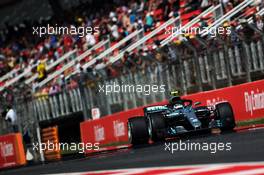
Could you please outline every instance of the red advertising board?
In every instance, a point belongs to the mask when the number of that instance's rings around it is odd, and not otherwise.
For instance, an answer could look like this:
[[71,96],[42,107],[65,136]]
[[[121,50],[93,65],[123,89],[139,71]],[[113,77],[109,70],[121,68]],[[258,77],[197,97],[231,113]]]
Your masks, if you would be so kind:
[[218,102],[225,101],[226,101],[230,102],[233,108],[236,121],[240,121],[253,119],[260,118],[264,118],[264,80],[260,80],[262,81],[258,81],[235,86],[216,90],[212,91],[203,92],[186,96],[186,98],[192,99],[194,101],[198,101],[202,102],[203,105],[212,105]]
[[95,120],[86,121],[82,123],[81,124],[81,137],[83,142],[86,143],[98,143],[101,145],[103,145],[115,143],[126,142],[128,141],[127,132],[127,119],[133,116],[142,116],[143,112],[142,108],[140,109],[137,108],[132,110],[121,112]]
[[[191,99],[194,101],[198,101],[202,103],[202,105],[213,105],[218,102],[226,101],[230,102],[233,108],[236,121],[240,121],[252,119],[260,118],[264,117],[264,80],[254,82],[211,91],[202,92],[185,96],[182,98]],[[143,107],[138,108],[113,114],[96,120],[92,120],[81,123],[81,138],[84,143],[98,143],[101,145],[111,145],[118,142],[128,142],[127,129],[127,122],[128,118],[136,116],[143,116]],[[161,104],[166,104],[168,101],[164,101],[154,105]]]
[[0,168],[4,168],[16,166],[20,166],[26,164],[26,162],[23,144],[22,139],[22,135],[19,133],[15,134],[12,134],[0,136]]

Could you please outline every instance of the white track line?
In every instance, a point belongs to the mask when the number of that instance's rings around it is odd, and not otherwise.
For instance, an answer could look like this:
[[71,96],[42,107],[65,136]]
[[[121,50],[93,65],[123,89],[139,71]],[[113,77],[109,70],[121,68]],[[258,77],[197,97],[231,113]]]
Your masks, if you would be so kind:
[[264,174],[264,168],[256,168],[252,170],[243,170],[239,172],[233,173],[229,173],[217,174],[220,175],[251,175]]
[[226,165],[228,166],[222,165],[207,165],[209,166],[198,169],[192,170],[187,170],[176,172],[166,173],[161,175],[187,175],[195,173],[203,173],[203,171],[206,175],[206,172],[215,170],[219,170],[231,167],[234,165]]
[[[225,163],[205,164],[189,165],[183,166],[185,165],[175,166],[158,167],[146,168],[139,168],[123,169],[107,170],[93,171],[81,172],[69,173],[65,173],[53,174],[56,175],[78,175],[87,174],[91,173],[96,174],[111,172],[115,173],[115,175],[130,175],[139,173],[143,173],[148,171],[163,170],[168,170],[175,169],[175,171],[177,171],[177,169],[186,168],[194,168],[196,169],[189,170],[185,170],[176,172],[167,173],[162,173],[162,175],[186,175],[195,173],[199,173],[208,171],[224,169],[231,167],[241,166],[260,165],[264,165],[264,162],[237,162],[232,163]],[[257,168],[253,170],[243,170],[239,172],[235,173],[224,173],[220,175],[250,175],[264,173],[264,168]]]

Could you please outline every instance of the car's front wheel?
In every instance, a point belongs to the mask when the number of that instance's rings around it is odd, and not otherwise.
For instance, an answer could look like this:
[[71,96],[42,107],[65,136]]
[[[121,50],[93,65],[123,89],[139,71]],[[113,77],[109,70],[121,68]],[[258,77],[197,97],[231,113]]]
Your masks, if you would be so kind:
[[134,145],[144,144],[148,143],[149,138],[147,126],[146,119],[145,117],[134,117],[129,119],[128,120],[128,134],[129,142]]
[[164,140],[165,138],[165,133],[166,125],[164,117],[159,113],[153,113],[155,114],[151,114],[147,117],[148,121],[148,132],[151,139],[151,140],[155,142]]
[[232,129],[236,126],[235,121],[233,110],[231,104],[227,102],[222,102],[224,103],[220,103],[216,105],[216,109],[217,117],[220,121],[221,122],[221,126],[220,129],[223,130],[234,130]]

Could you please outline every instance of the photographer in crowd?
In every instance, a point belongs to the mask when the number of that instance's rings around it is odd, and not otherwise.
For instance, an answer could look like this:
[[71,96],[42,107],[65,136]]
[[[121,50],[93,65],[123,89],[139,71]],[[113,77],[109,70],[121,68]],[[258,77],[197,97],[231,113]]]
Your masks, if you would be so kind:
[[15,111],[12,107],[11,105],[8,105],[5,111],[2,112],[2,117],[4,117],[6,121],[9,121],[7,122],[11,123],[12,127],[12,132],[17,133],[18,131],[17,119],[17,115]]

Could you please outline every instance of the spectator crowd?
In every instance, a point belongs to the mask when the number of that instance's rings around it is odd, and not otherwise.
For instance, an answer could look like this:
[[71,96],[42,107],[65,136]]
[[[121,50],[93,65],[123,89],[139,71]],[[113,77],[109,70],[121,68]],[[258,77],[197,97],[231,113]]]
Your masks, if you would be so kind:
[[[28,78],[38,72],[38,81],[28,85],[33,87],[35,83],[43,81],[50,73],[60,69],[71,60],[69,58],[47,72],[47,66],[58,60],[67,52],[77,49],[77,53],[75,57],[80,55],[100,41],[110,39],[111,45],[113,45],[127,36],[137,29],[143,29],[146,34],[170,18],[190,13],[196,10],[203,10],[212,5],[218,4],[219,0],[185,0],[184,2],[179,0],[142,0],[120,1],[116,0],[113,2],[107,2],[103,4],[99,4],[95,2],[80,5],[63,13],[63,19],[59,18],[55,15],[51,19],[37,21],[39,22],[26,21],[15,26],[11,26],[6,22],[5,28],[0,31],[0,77],[13,70],[13,73],[5,80],[0,82],[0,86],[4,86],[5,83],[29,68],[31,69],[25,78]],[[160,48],[160,40],[156,36],[150,46],[146,46],[132,53],[125,52],[123,58],[114,63],[110,63],[108,58],[97,60],[95,64],[83,71],[82,66],[98,55],[100,51],[95,51],[80,62],[76,61],[75,67],[68,73],[63,73],[45,87],[41,92],[52,94],[59,92],[65,87],[72,88],[77,86],[79,80],[73,77],[68,80],[66,78],[72,71],[77,70],[79,78],[84,74],[86,79],[93,81],[118,77],[119,75],[139,71],[146,72],[148,67],[158,64],[167,64],[168,58],[176,57],[176,54],[168,48]],[[47,35],[43,37],[39,37],[32,35],[32,26],[46,26],[47,24],[61,26],[80,26],[84,27],[99,26],[100,34],[91,33],[83,37],[76,35]],[[246,40],[253,35],[258,37],[258,33],[248,26],[245,21],[235,21],[226,22],[225,26],[229,26],[236,32],[232,32],[231,36],[227,38],[228,42],[235,42],[241,38]],[[225,12],[227,13],[244,0],[220,0]],[[256,0],[253,6],[247,9],[239,15],[247,14],[251,15],[260,10],[263,6],[263,1]],[[263,18],[259,15],[254,15],[254,25],[257,30],[263,31]],[[238,32],[235,28],[242,23],[242,27]],[[202,25],[209,25],[204,20]],[[186,39],[191,39],[187,36],[182,36]],[[131,43],[125,43],[125,47]]]

